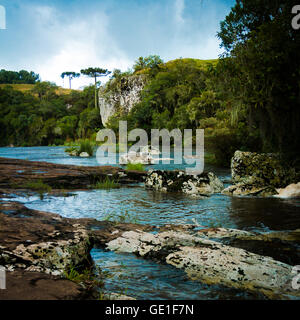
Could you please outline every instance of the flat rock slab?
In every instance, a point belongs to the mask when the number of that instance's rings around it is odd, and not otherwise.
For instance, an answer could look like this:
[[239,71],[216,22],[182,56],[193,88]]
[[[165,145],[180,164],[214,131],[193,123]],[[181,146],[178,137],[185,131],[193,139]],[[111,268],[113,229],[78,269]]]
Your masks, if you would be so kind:
[[40,180],[54,188],[61,189],[87,189],[98,181],[110,177],[117,179],[121,183],[134,183],[144,181],[145,173],[136,171],[126,171],[118,167],[106,166],[98,166],[94,167],[88,166],[61,165],[44,162],[31,161],[16,159],[0,158],[0,188],[4,189],[8,188],[17,189],[22,189],[24,184],[31,181],[36,181]]
[[13,272],[6,272],[6,290],[0,290],[0,300],[80,300],[85,299],[85,294],[81,286],[78,285],[73,282],[54,276],[43,273],[33,272],[26,272],[23,270],[17,270]]
[[[188,232],[180,232],[168,231],[155,234],[138,231],[130,231],[122,234],[122,236],[108,243],[107,248],[114,251],[132,253],[142,257],[150,258],[167,263],[184,270],[191,279],[201,281],[208,284],[218,284],[253,292],[259,292],[272,299],[287,299],[291,297],[300,297],[299,292],[293,290],[291,286],[293,277],[291,266],[267,256],[262,256],[243,249],[230,246],[214,241],[208,239],[200,233],[192,234]],[[231,232],[235,238],[239,232]],[[224,229],[219,236],[224,236]],[[245,233],[240,236],[249,236],[249,234]]]

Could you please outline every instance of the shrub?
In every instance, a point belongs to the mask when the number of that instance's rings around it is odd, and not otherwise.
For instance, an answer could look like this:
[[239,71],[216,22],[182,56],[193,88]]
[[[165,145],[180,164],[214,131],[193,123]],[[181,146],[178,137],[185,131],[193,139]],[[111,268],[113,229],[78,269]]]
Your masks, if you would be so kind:
[[81,140],[79,149],[78,153],[79,155],[83,152],[85,152],[89,154],[91,156],[93,156],[94,150],[94,146],[92,142],[87,139],[86,139],[82,141]]
[[126,170],[139,171],[144,172],[145,170],[145,166],[141,163],[134,164],[132,163],[128,163],[126,166]]

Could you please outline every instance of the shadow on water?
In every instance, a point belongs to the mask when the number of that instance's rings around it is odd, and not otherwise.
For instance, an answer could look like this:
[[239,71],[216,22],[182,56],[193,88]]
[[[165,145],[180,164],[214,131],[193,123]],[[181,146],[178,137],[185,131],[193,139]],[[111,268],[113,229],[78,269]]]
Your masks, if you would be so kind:
[[245,229],[262,228],[266,230],[292,230],[300,228],[300,199],[289,199],[269,198],[231,197],[230,200],[229,219],[233,219],[238,227],[236,228]]

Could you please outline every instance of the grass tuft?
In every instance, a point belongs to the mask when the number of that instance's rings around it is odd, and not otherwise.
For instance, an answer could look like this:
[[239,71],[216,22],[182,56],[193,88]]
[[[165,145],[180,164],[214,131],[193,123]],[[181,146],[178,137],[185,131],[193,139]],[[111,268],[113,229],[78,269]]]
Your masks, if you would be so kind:
[[115,189],[120,188],[120,185],[117,180],[116,182],[115,180],[108,177],[106,177],[105,180],[101,181],[98,181],[94,186],[95,189]]
[[81,140],[79,149],[78,153],[79,155],[83,152],[85,152],[89,154],[91,156],[93,156],[94,152],[94,146],[92,142],[90,140],[86,139],[82,141]]
[[132,163],[128,163],[126,166],[126,170],[139,171],[144,172],[145,170],[145,166],[141,163],[134,164]]

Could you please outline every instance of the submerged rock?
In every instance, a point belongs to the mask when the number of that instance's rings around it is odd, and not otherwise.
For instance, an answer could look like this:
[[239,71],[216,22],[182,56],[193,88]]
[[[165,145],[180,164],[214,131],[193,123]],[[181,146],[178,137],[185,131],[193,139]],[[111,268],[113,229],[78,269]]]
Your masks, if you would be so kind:
[[[299,292],[292,289],[291,285],[293,276],[292,271],[292,266],[273,259],[269,257],[259,255],[240,248],[233,247],[214,241],[207,239],[200,233],[192,234],[188,232],[177,232],[171,231],[154,234],[137,231],[124,232],[121,237],[111,241],[107,244],[107,248],[119,252],[126,252],[133,253],[141,257],[152,258],[169,264],[184,270],[191,279],[200,281],[209,284],[218,284],[254,292],[260,292],[270,298],[289,298],[293,296],[299,296]],[[236,231],[235,236],[240,233]]]
[[297,180],[298,174],[295,169],[283,165],[278,154],[262,154],[247,152],[236,151],[231,162],[231,172],[234,185],[227,188],[222,192],[231,195],[240,195],[271,196],[277,194],[276,188],[281,188]]
[[182,192],[191,195],[204,195],[208,195],[221,192],[224,188],[223,184],[214,173],[211,172],[207,173],[205,172],[199,175],[194,176],[192,175],[188,175],[183,171],[172,171],[150,170],[146,179],[145,184],[146,188],[155,190],[159,191],[172,192]]

